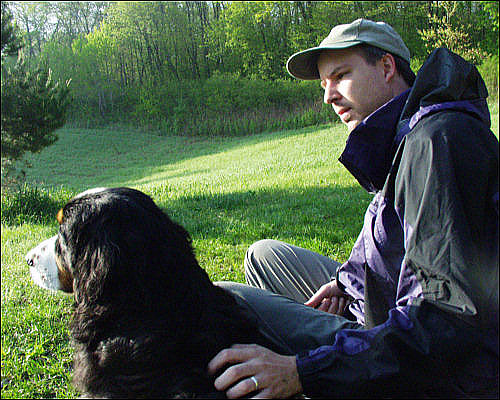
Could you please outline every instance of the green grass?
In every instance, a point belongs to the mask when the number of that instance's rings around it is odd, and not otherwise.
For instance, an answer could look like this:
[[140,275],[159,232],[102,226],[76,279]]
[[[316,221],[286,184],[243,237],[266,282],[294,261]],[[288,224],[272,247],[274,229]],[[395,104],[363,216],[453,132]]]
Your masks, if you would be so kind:
[[200,138],[162,137],[130,131],[63,129],[59,131],[59,141],[30,159],[34,167],[27,171],[27,186],[18,197],[3,197],[2,206],[2,398],[75,397],[69,382],[71,374],[71,349],[68,344],[67,322],[71,313],[72,297],[59,293],[48,292],[32,285],[23,254],[42,240],[56,233],[55,213],[70,197],[87,188],[99,186],[128,186],[137,188],[152,196],[159,206],[190,232],[199,262],[213,280],[243,281],[243,258],[248,245],[261,238],[275,238],[315,250],[341,261],[346,259],[358,233],[369,197],[337,161],[345,143],[346,135],[343,127],[335,125],[235,138]]
[[[26,252],[41,241],[57,233],[54,214],[72,196],[85,189],[98,186],[130,186],[141,190],[152,196],[159,206],[190,232],[199,262],[213,280],[243,281],[243,257],[249,245],[259,239],[274,238],[317,251],[341,262],[346,260],[362,225],[363,215],[370,198],[337,160],[344,146],[347,135],[342,125],[327,126],[233,138],[205,138],[163,137],[132,131],[61,129],[57,143],[29,159],[34,167],[27,171],[27,186],[17,197],[2,197],[1,268],[2,290],[2,398],[69,398],[77,396],[70,384],[72,357],[67,326],[72,310],[72,298],[66,294],[49,292],[32,285],[24,258]],[[498,137],[498,104],[493,117],[493,129]]]

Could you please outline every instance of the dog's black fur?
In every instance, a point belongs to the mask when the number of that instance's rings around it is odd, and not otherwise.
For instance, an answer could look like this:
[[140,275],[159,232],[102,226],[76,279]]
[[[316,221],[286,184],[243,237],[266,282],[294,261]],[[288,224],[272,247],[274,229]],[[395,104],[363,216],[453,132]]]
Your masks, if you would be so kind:
[[266,345],[255,324],[236,303],[231,294],[212,284],[207,274],[197,263],[188,233],[157,207],[151,198],[139,191],[127,188],[113,188],[74,199],[63,208],[60,228],[56,245],[56,257],[60,268],[71,271],[75,305],[71,328],[72,341],[75,349],[73,383],[86,397],[119,397],[117,398],[224,396],[215,391],[212,378],[206,371],[208,362],[221,350],[235,343],[258,343]]

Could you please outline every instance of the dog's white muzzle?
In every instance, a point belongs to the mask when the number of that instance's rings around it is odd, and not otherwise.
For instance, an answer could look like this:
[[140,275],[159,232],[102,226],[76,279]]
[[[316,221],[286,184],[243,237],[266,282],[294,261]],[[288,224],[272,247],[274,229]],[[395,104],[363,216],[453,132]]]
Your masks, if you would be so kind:
[[59,290],[61,286],[59,281],[58,270],[55,258],[55,243],[58,235],[56,235],[44,241],[28,252],[25,257],[26,261],[30,268],[30,274],[35,284],[45,289],[54,290]]

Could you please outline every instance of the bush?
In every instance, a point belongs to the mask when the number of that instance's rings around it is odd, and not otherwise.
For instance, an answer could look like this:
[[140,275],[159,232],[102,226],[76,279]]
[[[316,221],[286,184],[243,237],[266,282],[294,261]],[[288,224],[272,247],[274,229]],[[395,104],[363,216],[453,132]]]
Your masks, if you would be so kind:
[[[272,81],[267,81],[253,77],[242,77],[236,74],[223,74],[217,73],[205,81],[168,81],[161,84],[152,84],[123,89],[115,88],[112,95],[113,101],[111,109],[103,115],[99,111],[97,102],[91,100],[91,94],[81,94],[74,104],[72,125],[79,127],[121,125],[127,125],[156,132],[163,135],[189,135],[230,136],[252,134],[271,130],[292,129],[337,121],[338,118],[329,106],[322,104],[323,92],[317,81],[304,81],[284,79]],[[478,68],[485,81],[492,101],[498,98],[498,56],[490,56]],[[416,73],[421,66],[423,60],[413,59],[411,66]]]
[[274,129],[288,129],[329,122],[337,118],[329,106],[325,111],[322,105],[322,90],[317,82],[284,80],[266,81],[254,78],[245,78],[232,74],[217,74],[204,81],[169,81],[162,85],[148,85],[134,90],[137,94],[133,113],[122,113],[130,118],[119,122],[136,123],[144,127],[149,127],[164,134],[189,135],[231,136],[258,133]]
[[489,100],[498,100],[498,86],[499,64],[499,59],[498,55],[494,55],[487,58],[481,63],[478,69],[486,84],[489,94]]
[[[268,81],[253,77],[243,77],[237,74],[223,73],[216,73],[207,80],[173,80],[157,84],[152,83],[125,88],[107,87],[108,96],[114,101],[98,101],[96,93],[92,94],[84,90],[73,90],[74,106],[71,111],[71,120],[68,125],[76,127],[127,125],[156,132],[163,135],[190,135],[229,136],[253,134],[271,130],[300,128],[306,126],[326,123],[338,120],[331,108],[322,106],[323,91],[317,81],[304,81],[285,79]],[[103,102],[107,108],[103,110]]]

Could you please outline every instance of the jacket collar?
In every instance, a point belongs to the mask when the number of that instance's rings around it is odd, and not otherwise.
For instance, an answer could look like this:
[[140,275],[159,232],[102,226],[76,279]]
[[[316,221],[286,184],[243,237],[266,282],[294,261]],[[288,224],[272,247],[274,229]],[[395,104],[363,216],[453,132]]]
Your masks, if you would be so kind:
[[487,103],[484,98],[477,98],[479,99],[456,101],[452,101],[429,105],[427,106],[421,106],[419,110],[410,118],[409,125],[410,130],[423,118],[434,113],[445,110],[450,110],[466,112],[487,124],[488,128],[491,126],[491,121]]
[[393,158],[402,139],[420,120],[436,112],[447,110],[453,110],[468,113],[490,126],[490,118],[486,100],[488,94],[484,82],[476,68],[462,58],[446,49],[435,49],[418,72],[416,79],[412,88],[396,97],[370,115],[349,135],[344,151],[339,160],[368,192],[374,193],[382,189],[390,170]]
[[347,139],[346,146],[339,160],[368,192],[375,193],[383,188],[399,143],[402,139],[401,135],[396,135],[397,127],[400,116],[409,94],[409,89],[394,98],[364,119],[351,133]]

